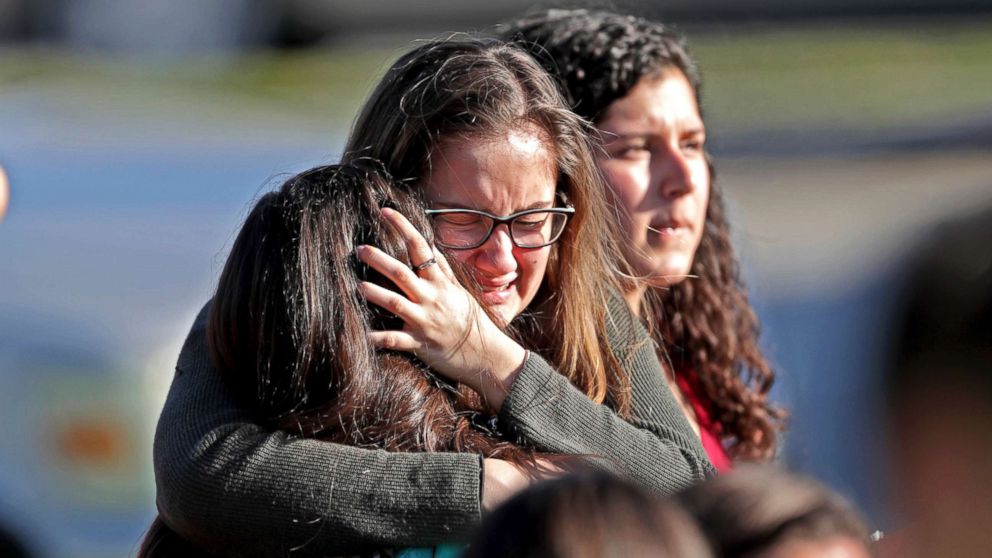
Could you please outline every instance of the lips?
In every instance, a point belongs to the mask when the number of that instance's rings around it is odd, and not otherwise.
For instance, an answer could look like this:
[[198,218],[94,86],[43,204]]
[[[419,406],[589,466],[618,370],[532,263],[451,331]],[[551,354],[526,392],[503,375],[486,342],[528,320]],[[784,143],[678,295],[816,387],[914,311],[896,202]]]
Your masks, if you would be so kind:
[[513,273],[497,278],[478,278],[477,282],[482,291],[481,298],[486,304],[493,305],[500,304],[507,301],[514,290],[517,274]]
[[647,228],[654,233],[664,236],[687,235],[691,230],[687,220],[677,219],[672,218],[653,221]]

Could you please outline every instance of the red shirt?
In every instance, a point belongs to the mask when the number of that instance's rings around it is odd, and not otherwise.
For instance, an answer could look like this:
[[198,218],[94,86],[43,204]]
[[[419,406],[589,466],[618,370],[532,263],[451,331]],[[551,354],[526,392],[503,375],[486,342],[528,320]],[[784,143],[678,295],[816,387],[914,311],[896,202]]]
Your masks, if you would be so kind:
[[699,428],[702,445],[709,459],[718,472],[723,473],[730,471],[732,467],[732,462],[726,450],[721,442],[722,425],[711,417],[709,405],[698,379],[695,373],[679,373],[675,375],[678,387],[691,406],[695,414]]

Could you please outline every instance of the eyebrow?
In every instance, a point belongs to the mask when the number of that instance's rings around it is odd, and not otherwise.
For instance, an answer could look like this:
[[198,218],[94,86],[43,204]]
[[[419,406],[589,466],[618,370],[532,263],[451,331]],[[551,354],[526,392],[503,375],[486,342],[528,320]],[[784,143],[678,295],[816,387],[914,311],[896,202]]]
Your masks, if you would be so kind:
[[[540,201],[532,203],[524,207],[514,209],[510,214],[533,209],[539,209],[550,208],[554,206],[554,200],[548,201]],[[432,206],[436,209],[469,209],[485,211],[493,213],[487,209],[481,209],[477,207],[467,207],[465,206],[441,201],[433,203]]]
[[[636,130],[636,129],[624,133],[610,132],[601,132],[603,139],[603,143],[607,144],[617,141],[636,139],[642,139],[647,137],[661,135],[655,130]],[[683,130],[683,134],[688,135],[706,135],[706,130],[703,125],[698,127],[693,127]]]

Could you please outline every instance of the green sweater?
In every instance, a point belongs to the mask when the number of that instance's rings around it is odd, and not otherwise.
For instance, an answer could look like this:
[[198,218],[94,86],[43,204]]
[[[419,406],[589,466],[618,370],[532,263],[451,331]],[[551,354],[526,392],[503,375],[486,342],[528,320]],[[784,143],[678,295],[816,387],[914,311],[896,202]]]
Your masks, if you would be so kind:
[[[461,537],[481,519],[482,458],[478,455],[451,453],[394,453],[291,437],[284,432],[267,430],[255,422],[253,413],[231,395],[209,358],[206,332],[207,306],[196,319],[182,349],[170,391],[159,421],[153,446],[158,508],[162,519],[179,534],[207,548],[238,556],[315,556],[349,554],[387,547],[429,546]],[[672,493],[714,473],[710,463],[665,382],[652,342],[619,296],[611,299],[607,320],[609,340],[631,378],[632,418],[625,422],[607,405],[594,403],[540,357],[531,352],[500,411],[500,421],[541,451],[592,456],[593,465],[627,478],[661,493]]]

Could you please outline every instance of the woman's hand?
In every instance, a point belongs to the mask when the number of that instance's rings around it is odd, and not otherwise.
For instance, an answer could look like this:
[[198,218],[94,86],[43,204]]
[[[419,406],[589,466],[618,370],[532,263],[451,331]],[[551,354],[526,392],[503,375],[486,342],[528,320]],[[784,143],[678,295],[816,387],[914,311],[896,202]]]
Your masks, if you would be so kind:
[[483,480],[482,507],[485,512],[490,512],[519,492],[525,489],[534,482],[557,477],[565,473],[563,469],[544,459],[538,458],[537,463],[536,478],[533,474],[529,475],[521,467],[500,459],[486,458],[483,461]]
[[466,289],[459,284],[442,253],[431,247],[415,227],[399,212],[387,208],[382,210],[382,215],[392,227],[404,237],[410,259],[416,270],[374,247],[361,245],[357,250],[358,258],[391,280],[400,289],[399,293],[368,282],[361,283],[360,287],[366,299],[399,317],[405,323],[401,331],[376,331],[371,334],[376,347],[413,353],[437,372],[452,380],[463,383],[479,393],[491,408],[498,410],[526,357],[526,351],[496,326]]

